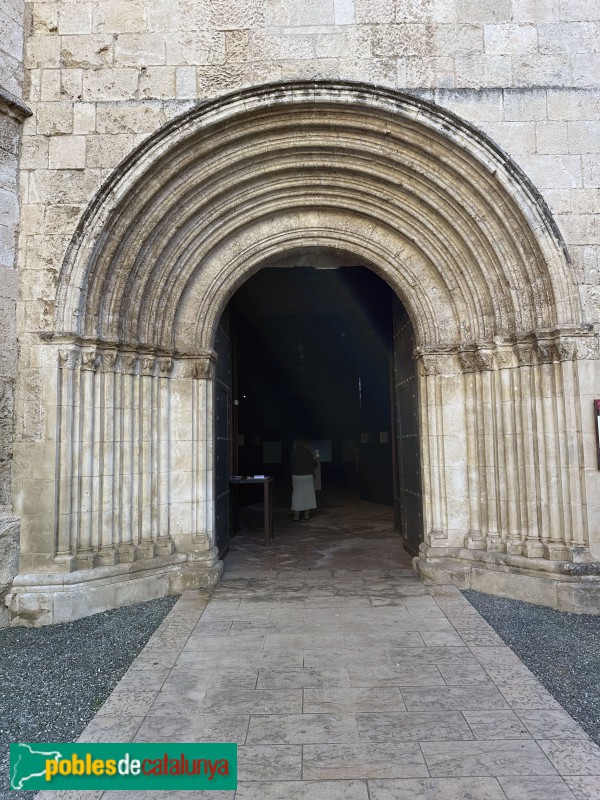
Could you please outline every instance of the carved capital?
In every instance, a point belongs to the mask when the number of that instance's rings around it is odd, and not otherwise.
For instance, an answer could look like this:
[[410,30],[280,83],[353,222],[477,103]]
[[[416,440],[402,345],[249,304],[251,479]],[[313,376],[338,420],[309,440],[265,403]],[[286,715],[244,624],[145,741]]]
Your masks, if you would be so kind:
[[533,363],[533,354],[534,350],[532,342],[519,342],[514,345],[514,350],[517,360],[519,366],[531,366]]
[[161,377],[166,377],[172,372],[174,364],[172,357],[158,357],[157,361],[159,373]]
[[207,356],[201,358],[195,359],[193,363],[193,374],[194,378],[201,379],[212,380],[214,376],[214,371],[215,361]]
[[560,338],[555,343],[555,353],[557,361],[570,361],[574,360],[577,354],[577,341],[573,338]]
[[462,371],[466,373],[472,373],[478,371],[477,360],[477,354],[474,348],[464,349],[459,351],[459,359]]
[[512,368],[514,363],[513,358],[513,352],[512,347],[508,346],[503,346],[497,348],[496,354],[498,367],[501,369],[506,368]]
[[95,371],[98,367],[99,358],[97,350],[94,348],[92,349],[85,349],[81,351],[81,369],[88,371]]
[[120,365],[121,371],[125,374],[132,375],[136,373],[138,362],[138,356],[134,353],[122,353],[120,360]]
[[551,340],[543,340],[535,343],[535,353],[539,364],[546,364],[553,363],[555,359],[555,343]]
[[491,371],[494,367],[494,351],[489,348],[478,348],[475,354],[475,361],[478,371]]
[[98,352],[98,360],[100,369],[104,372],[114,372],[117,363],[118,353],[114,350],[102,350]]
[[62,369],[74,369],[80,364],[80,352],[78,348],[72,348],[66,349],[60,349],[58,354],[59,360],[59,367]]
[[156,363],[156,357],[149,355],[144,355],[140,357],[140,368],[142,376],[153,376],[154,374]]

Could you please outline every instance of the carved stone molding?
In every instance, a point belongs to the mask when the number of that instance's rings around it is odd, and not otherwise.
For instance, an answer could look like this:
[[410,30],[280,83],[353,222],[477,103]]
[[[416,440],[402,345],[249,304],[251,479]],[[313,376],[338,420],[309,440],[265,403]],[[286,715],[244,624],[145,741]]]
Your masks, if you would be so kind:
[[512,368],[514,364],[514,359],[513,348],[510,346],[502,346],[498,347],[496,352],[497,364],[500,369]]
[[95,371],[98,367],[99,362],[99,358],[97,350],[95,349],[85,349],[81,351],[81,369],[88,371]]
[[61,369],[75,369],[80,363],[81,354],[78,348],[66,348],[59,350],[58,359],[59,357],[59,365]]
[[547,364],[552,363],[556,360],[555,346],[555,342],[546,340],[536,342],[534,348],[538,364]]
[[475,359],[478,371],[488,371],[493,370],[495,365],[494,354],[494,350],[490,348],[479,348],[476,352]]
[[529,342],[517,342],[514,347],[517,360],[519,366],[531,366],[534,362],[534,356],[533,358],[534,348],[533,343]]
[[140,371],[143,376],[153,376],[155,373],[156,361],[157,361],[155,357],[150,355],[142,355],[140,358]]
[[121,354],[120,362],[120,366],[121,370],[124,374],[132,375],[136,373],[138,364],[138,356],[134,353],[129,352]]
[[117,351],[111,350],[102,350],[98,352],[98,362],[99,366],[103,372],[114,372],[117,364],[118,355]]
[[457,372],[456,358],[456,353],[452,352],[448,353],[424,352],[417,350],[418,364],[420,372],[424,376],[434,375],[453,374]]
[[463,348],[465,349],[460,349],[458,354],[461,368],[464,373],[472,373],[478,371],[477,362],[477,353],[475,348]]
[[213,380],[215,372],[215,366],[217,362],[217,355],[215,351],[206,349],[197,358],[192,359],[192,376],[197,379]]
[[159,375],[162,377],[166,377],[172,372],[174,364],[173,359],[169,357],[159,357],[157,360]]

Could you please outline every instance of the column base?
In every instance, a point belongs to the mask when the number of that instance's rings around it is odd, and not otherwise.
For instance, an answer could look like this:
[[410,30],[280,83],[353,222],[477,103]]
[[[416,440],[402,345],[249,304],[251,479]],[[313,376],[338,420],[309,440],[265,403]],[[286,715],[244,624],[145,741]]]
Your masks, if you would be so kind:
[[52,572],[20,574],[15,577],[6,597],[9,624],[15,626],[40,627],[47,624],[62,623],[114,608],[153,599],[167,595],[175,595],[189,589],[211,590],[218,581],[223,569],[222,561],[212,559],[212,563],[198,561],[190,562],[185,554],[175,553],[168,556],[158,556],[152,559],[125,562],[70,572]]
[[418,575],[427,583],[452,584],[464,589],[474,589],[485,593],[547,606],[563,611],[600,615],[600,561],[589,561],[575,565],[569,560],[558,560],[492,551],[485,551],[466,548],[438,547],[422,544],[418,555],[413,560],[413,566]]
[[153,558],[156,554],[156,546],[154,541],[146,540],[142,540],[137,546],[138,558],[143,559],[149,559]]
[[131,543],[127,544],[121,544],[119,547],[119,558],[120,562],[131,563],[137,560],[137,550],[135,546]]
[[97,558],[97,564],[100,566],[108,566],[118,564],[120,559],[118,551],[113,547],[106,547],[99,550]]
[[156,553],[159,555],[171,555],[175,550],[175,545],[173,541],[170,537],[159,537],[156,542]]
[[479,530],[470,530],[465,539],[465,546],[467,549],[480,550],[484,550],[486,545],[484,540],[483,533]]
[[544,546],[544,557],[552,561],[560,561],[569,560],[569,551],[564,543],[549,543]]
[[523,555],[528,558],[532,558],[535,559],[544,557],[544,547],[542,543],[537,540],[532,541],[526,541],[523,545]]
[[76,564],[76,570],[87,570],[92,569],[97,566],[97,552],[90,550],[83,551],[78,551],[75,558]]

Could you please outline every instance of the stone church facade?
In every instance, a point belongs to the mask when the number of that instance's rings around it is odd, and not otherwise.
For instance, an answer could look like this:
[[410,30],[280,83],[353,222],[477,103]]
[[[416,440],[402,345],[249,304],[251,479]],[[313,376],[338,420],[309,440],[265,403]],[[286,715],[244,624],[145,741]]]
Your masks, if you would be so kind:
[[214,424],[215,334],[221,314],[238,287],[258,270],[303,250],[348,255],[384,278],[405,306],[415,332],[425,537],[414,565],[422,576],[576,611],[600,612],[600,477],[593,400],[600,395],[600,7],[582,0],[64,0],[0,0],[0,579],[5,622],[34,625],[67,620],[95,611],[184,589],[214,585],[222,568],[214,542]]

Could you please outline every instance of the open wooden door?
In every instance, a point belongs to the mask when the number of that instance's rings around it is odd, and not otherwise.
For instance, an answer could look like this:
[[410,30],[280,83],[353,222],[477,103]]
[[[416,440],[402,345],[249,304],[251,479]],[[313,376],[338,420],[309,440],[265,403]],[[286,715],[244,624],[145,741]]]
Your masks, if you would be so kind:
[[216,542],[220,558],[228,551],[231,523],[230,490],[229,478],[232,471],[232,360],[229,309],[226,308],[220,320],[215,342],[215,348],[218,358],[216,369],[215,394],[215,507]]
[[415,360],[413,354],[415,346],[414,331],[407,313],[399,300],[395,297],[393,312],[393,349],[392,354],[393,400],[393,418],[395,427],[394,444],[395,448],[394,469],[394,503],[397,528],[402,535],[405,549],[412,555],[416,555],[420,544],[423,540],[423,505],[421,475],[418,406],[418,384]]

